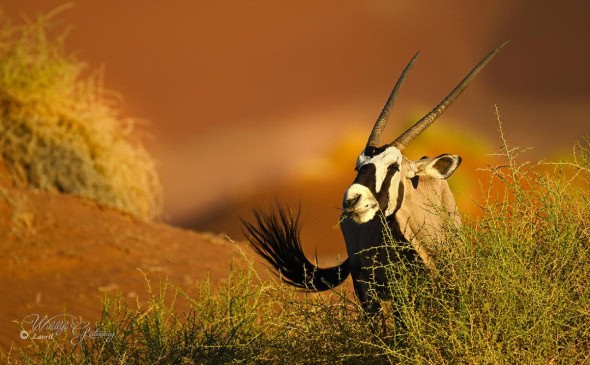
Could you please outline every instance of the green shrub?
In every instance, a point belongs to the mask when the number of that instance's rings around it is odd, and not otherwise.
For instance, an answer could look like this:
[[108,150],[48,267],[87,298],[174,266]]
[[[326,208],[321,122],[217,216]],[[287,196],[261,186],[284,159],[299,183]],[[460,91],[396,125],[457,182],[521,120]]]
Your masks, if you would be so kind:
[[[31,343],[2,356],[9,363],[216,364],[221,363],[287,363],[291,364],[376,363],[416,363],[420,364],[491,363],[519,364],[590,363],[590,227],[590,142],[588,138],[576,145],[574,161],[555,164],[518,164],[516,157],[518,150],[510,148],[504,139],[505,165],[489,167],[491,182],[481,203],[483,217],[473,221],[466,219],[462,228],[451,231],[436,257],[436,269],[428,272],[405,264],[389,265],[392,280],[389,288],[396,300],[385,305],[384,332],[373,332],[349,288],[345,287],[323,294],[305,294],[257,276],[250,262],[233,269],[226,283],[214,289],[205,281],[192,296],[179,291],[151,293],[147,307],[129,307],[120,299],[106,301],[103,315],[96,327],[116,334],[110,343],[101,338],[84,340],[75,348],[64,340]],[[190,302],[189,311],[179,317],[172,304],[181,296]]]
[[437,257],[437,271],[424,275],[413,271],[411,267],[391,267],[392,273],[404,273],[399,279],[393,281],[391,289],[401,310],[401,321],[404,325],[400,334],[406,345],[387,347],[391,359],[425,363],[581,363],[590,361],[590,293],[587,283],[590,273],[590,138],[586,138],[574,148],[575,161],[551,164],[543,163],[535,165],[517,163],[518,149],[510,147],[502,135],[505,165],[490,167],[490,187],[484,192],[481,206],[483,217],[475,221],[468,221],[441,249]]
[[41,16],[35,21],[29,21],[22,25],[13,25],[4,14],[0,12],[0,154],[16,183],[44,190],[75,194],[130,213],[141,218],[150,219],[159,215],[161,208],[161,190],[153,161],[141,145],[133,136],[133,122],[120,117],[115,97],[102,87],[101,72],[87,73],[85,65],[66,53],[63,46],[63,36],[54,38],[47,36],[51,33],[49,16]]

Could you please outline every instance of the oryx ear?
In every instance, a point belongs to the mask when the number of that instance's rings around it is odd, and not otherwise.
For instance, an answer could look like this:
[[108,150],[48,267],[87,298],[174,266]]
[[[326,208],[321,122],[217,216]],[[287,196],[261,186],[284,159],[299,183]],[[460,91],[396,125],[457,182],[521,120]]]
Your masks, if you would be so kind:
[[445,179],[449,177],[457,168],[461,164],[462,160],[460,156],[454,155],[444,154],[434,158],[424,158],[418,161],[412,162],[406,178],[411,178],[415,176],[428,176],[436,178]]

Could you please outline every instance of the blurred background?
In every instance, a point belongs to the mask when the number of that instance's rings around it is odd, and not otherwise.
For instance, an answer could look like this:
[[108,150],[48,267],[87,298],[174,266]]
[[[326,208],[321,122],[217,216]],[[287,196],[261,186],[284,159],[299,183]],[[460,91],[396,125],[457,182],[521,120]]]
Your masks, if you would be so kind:
[[[488,51],[506,39],[513,39],[438,122],[407,151],[410,158],[454,152],[463,156],[464,164],[450,179],[463,212],[476,215],[479,189],[477,169],[489,162],[488,154],[500,152],[494,105],[498,106],[510,144],[533,148],[523,159],[555,158],[567,154],[575,140],[590,132],[590,46],[590,3],[580,0],[557,3],[538,1],[385,1],[200,1],[178,0],[168,2],[103,0],[78,2],[54,19],[57,29],[72,28],[64,44],[92,69],[105,66],[105,86],[122,94],[125,113],[144,122],[145,142],[158,163],[165,191],[165,220],[171,224],[201,230],[224,232],[236,239],[241,237],[239,216],[248,217],[251,207],[268,207],[277,199],[302,208],[303,236],[309,250],[317,249],[320,256],[334,257],[344,252],[337,224],[341,194],[354,177],[353,167],[374,122],[401,70],[416,51],[422,52],[403,89],[384,136],[393,139],[411,123],[436,105]],[[1,7],[13,19],[46,13],[63,4],[62,0],[3,0]]]

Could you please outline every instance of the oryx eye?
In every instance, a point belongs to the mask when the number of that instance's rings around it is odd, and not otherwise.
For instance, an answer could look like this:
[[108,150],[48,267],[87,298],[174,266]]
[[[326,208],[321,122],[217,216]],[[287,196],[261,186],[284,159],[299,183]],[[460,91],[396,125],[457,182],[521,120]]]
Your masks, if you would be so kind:
[[393,171],[397,171],[395,172],[399,171],[399,165],[397,163],[393,163],[395,164],[392,164],[388,166],[388,170]]

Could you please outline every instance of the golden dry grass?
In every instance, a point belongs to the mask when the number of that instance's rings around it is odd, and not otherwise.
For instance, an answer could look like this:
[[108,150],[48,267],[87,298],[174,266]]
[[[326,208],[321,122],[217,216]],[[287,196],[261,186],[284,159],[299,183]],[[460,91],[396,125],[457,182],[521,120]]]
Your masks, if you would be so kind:
[[134,135],[133,120],[122,118],[115,95],[102,87],[102,72],[88,72],[86,65],[67,53],[63,45],[64,32],[54,39],[48,35],[56,31],[50,27],[53,13],[16,25],[0,12],[0,153],[8,168],[15,183],[49,191],[56,191],[82,196],[145,219],[157,217],[161,211],[161,188],[153,161]]

